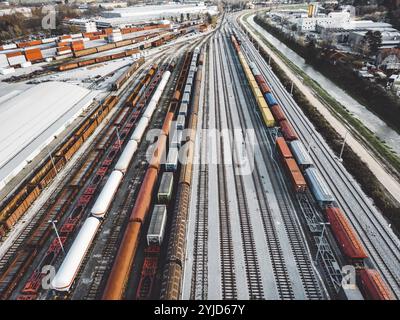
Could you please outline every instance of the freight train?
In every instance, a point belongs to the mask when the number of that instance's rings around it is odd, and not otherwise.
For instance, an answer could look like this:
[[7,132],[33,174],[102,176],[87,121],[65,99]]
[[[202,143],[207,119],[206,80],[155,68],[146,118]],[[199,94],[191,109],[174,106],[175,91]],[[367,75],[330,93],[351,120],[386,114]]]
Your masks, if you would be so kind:
[[[170,134],[171,130],[172,121],[178,109],[179,100],[189,68],[191,53],[185,55],[183,66],[179,74],[175,92],[169,106],[169,110],[164,121],[161,134],[158,139],[156,150],[148,168],[131,214],[130,219],[121,243],[103,294],[103,299],[109,300],[122,299],[127,281],[129,276],[139,239],[139,236],[146,218],[149,212],[152,199],[152,194],[159,174],[160,166],[160,156],[165,153],[167,139]],[[196,51],[194,55],[199,55]]]
[[112,172],[106,182],[90,211],[91,215],[85,221],[60,267],[52,281],[52,289],[59,291],[69,291],[81,266],[82,262],[94,239],[97,233],[101,223],[111,205],[115,195],[123,179],[124,175],[128,169],[139,144],[154,112],[161,96],[171,75],[170,71],[166,71],[162,76],[161,80],[140,120],[144,119],[145,126],[137,126],[130,137],[128,142],[122,152]]
[[[41,193],[41,191],[49,185],[56,175],[65,165],[68,160],[73,156],[83,143],[94,131],[97,127],[118,102],[118,96],[112,94],[103,101],[79,127],[75,129],[72,133],[49,157],[45,158],[37,170],[11,195],[0,205],[0,237],[5,236],[12,227],[28,209]],[[143,57],[129,67],[119,78],[116,85],[117,89],[145,62]],[[153,67],[146,76],[143,84],[146,86],[155,72]],[[132,100],[135,94],[139,96],[139,88],[143,89],[143,86],[136,86],[137,90],[129,96]]]
[[[178,36],[174,34],[167,34],[159,39],[152,42],[146,43],[140,46],[140,50],[136,48],[127,50],[123,52],[108,55],[90,59],[76,62],[72,62],[64,64],[58,66],[58,71],[65,71],[81,67],[95,64],[122,58],[128,57],[134,55],[140,55],[141,51],[147,48],[160,46],[176,38]],[[155,33],[147,36],[143,36],[131,39],[108,44],[97,47],[90,48],[74,52],[74,57],[81,57],[105,51],[124,46],[126,46],[152,38],[160,35],[159,33]]]
[[[198,61],[198,67],[191,65],[189,71],[190,77],[187,78],[186,85],[182,82],[181,91],[189,85],[192,86],[189,102],[185,101],[181,101],[181,103],[188,103],[191,107],[190,117],[188,121],[188,127],[191,131],[182,139],[185,141],[186,157],[187,161],[182,165],[178,185],[176,197],[176,201],[172,217],[171,227],[167,253],[167,260],[164,269],[161,286],[161,293],[160,298],[167,300],[176,300],[180,297],[185,256],[186,224],[188,214],[190,199],[190,192],[192,180],[192,166],[194,154],[194,147],[198,118],[199,100],[204,57],[204,53],[200,53],[199,48],[196,48],[192,58],[192,63]],[[179,97],[182,95],[178,94],[176,102],[176,107],[178,107]]]
[[139,55],[141,50],[137,49],[130,49],[123,52],[116,54],[108,55],[95,58],[81,61],[63,64],[58,66],[58,71],[66,71],[78,68],[104,62],[127,57],[134,55]]
[[56,175],[67,163],[82,145],[84,141],[88,139],[97,127],[118,102],[118,96],[112,95],[104,100],[78,128],[74,130],[72,134],[48,157],[44,159],[39,167],[9,198],[5,200],[0,208],[0,237],[5,236],[9,231],[28,209],[39,196],[44,189],[49,185]]
[[[306,192],[308,188],[325,215],[330,224],[331,230],[338,245],[341,251],[348,263],[354,264],[357,269],[358,279],[358,284],[366,298],[379,299],[393,299],[392,295],[378,272],[372,269],[367,269],[364,263],[368,256],[360,240],[345,215],[339,207],[329,188],[315,167],[313,162],[309,155],[286,116],[283,110],[275,98],[272,91],[254,62],[247,64],[236,36],[232,33],[231,38],[234,48],[238,53],[240,61],[245,72],[260,110],[263,115],[264,122],[267,127],[271,127],[275,123],[278,125],[282,136],[276,139],[276,146],[281,162],[287,173],[290,179],[293,189],[297,193],[301,193]],[[249,71],[250,70],[274,118],[275,122],[266,118],[262,111],[262,103],[259,102],[260,95],[254,87],[253,79],[247,75]]]

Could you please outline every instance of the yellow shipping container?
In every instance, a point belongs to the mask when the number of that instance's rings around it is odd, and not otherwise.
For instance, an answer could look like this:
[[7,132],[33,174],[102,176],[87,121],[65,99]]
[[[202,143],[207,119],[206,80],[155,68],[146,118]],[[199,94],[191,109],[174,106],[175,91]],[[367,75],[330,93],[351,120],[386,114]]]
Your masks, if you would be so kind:
[[261,108],[261,111],[264,122],[265,123],[267,127],[273,127],[275,123],[274,117],[273,116],[269,108],[265,107],[266,108]]

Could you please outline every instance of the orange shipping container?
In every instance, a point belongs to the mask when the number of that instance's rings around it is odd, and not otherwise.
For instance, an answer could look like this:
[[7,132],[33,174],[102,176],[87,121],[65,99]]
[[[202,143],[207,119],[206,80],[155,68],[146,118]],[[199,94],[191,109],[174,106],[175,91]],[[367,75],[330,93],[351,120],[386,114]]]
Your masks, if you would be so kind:
[[34,49],[26,50],[25,53],[26,60],[31,61],[33,61],[42,60],[43,58],[41,50],[38,48]]
[[9,58],[22,55],[22,52],[18,51],[19,52],[15,52],[7,53],[6,56],[8,58]]
[[307,188],[307,185],[304,178],[295,160],[291,158],[284,160],[287,169],[293,186],[296,192],[305,192]]

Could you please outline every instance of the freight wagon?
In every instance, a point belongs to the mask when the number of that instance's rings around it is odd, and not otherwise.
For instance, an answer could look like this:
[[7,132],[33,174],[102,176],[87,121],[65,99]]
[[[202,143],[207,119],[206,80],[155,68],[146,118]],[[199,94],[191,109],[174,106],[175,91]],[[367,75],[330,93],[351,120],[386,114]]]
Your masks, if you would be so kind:
[[161,179],[159,190],[157,196],[158,202],[162,204],[165,204],[169,202],[171,198],[173,189],[173,173],[171,172],[164,172]]
[[179,154],[178,148],[174,147],[170,147],[169,150],[167,160],[165,166],[165,170],[168,171],[176,171],[178,166],[178,162]]
[[336,207],[328,207],[325,211],[327,217],[331,228],[339,247],[343,253],[351,263],[357,263],[362,262],[362,260],[368,257],[366,252],[357,235],[356,235],[349,222],[340,209]]
[[164,236],[165,228],[167,217],[167,212],[166,205],[155,205],[152,213],[149,228],[147,234],[147,243],[149,246],[152,245],[156,245],[160,246],[162,242]]
[[181,115],[178,115],[176,123],[176,129],[179,130],[183,130],[185,128],[185,124],[186,120],[185,116]]
[[309,187],[313,195],[320,207],[324,208],[325,207],[333,204],[334,200],[335,200],[330,190],[316,169],[312,167],[305,170],[305,176],[308,182]]
[[295,140],[290,142],[290,146],[294,157],[295,158],[297,163],[300,167],[300,168],[305,169],[313,165],[313,162],[309,154],[303,144],[300,140]]

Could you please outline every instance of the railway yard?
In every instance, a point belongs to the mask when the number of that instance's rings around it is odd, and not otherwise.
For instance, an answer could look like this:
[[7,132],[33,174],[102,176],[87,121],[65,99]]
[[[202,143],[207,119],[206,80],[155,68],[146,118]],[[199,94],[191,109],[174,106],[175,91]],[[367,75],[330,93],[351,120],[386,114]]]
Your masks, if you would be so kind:
[[[73,103],[59,106],[57,115],[41,118],[27,112],[23,119],[37,131],[32,142],[23,129],[15,144],[3,142],[0,193],[0,298],[4,300],[233,300],[396,300],[400,298],[400,241],[381,214],[329,147],[271,69],[265,54],[240,22],[240,14],[223,13],[215,28],[202,29],[199,24],[183,24],[173,32],[163,25],[123,29],[123,40],[108,44],[103,43],[107,32],[90,35],[85,49],[80,42],[56,49],[67,52],[68,58],[49,63],[41,60],[28,71],[18,70],[14,76],[1,76],[8,95],[0,96],[0,120],[16,105],[21,107],[30,91],[40,100],[40,87],[53,89],[54,100],[39,111],[45,116],[64,90],[75,92]],[[31,42],[17,45],[15,50],[41,43]]]

